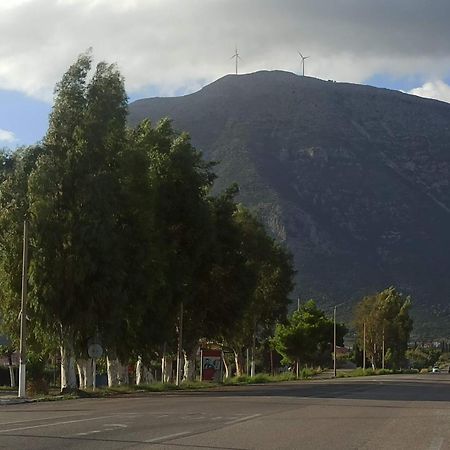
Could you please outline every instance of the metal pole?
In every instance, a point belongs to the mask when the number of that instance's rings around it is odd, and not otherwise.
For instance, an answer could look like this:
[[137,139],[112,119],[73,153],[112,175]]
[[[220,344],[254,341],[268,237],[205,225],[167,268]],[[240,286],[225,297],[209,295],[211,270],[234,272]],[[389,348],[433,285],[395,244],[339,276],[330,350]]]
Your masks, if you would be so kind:
[[383,324],[382,341],[382,369],[386,368],[385,367],[385,329]]
[[22,284],[21,307],[20,334],[20,346],[19,351],[20,355],[19,376],[18,398],[25,398],[26,394],[26,318],[27,296],[28,263],[28,224],[26,220],[24,221],[23,240],[23,250],[22,273]]
[[201,349],[200,352],[200,381],[203,381],[203,349]]
[[249,349],[247,346],[246,353],[246,374],[248,377],[249,373]]
[[97,390],[96,389],[96,358],[94,358],[92,359],[93,363],[93,391]]
[[297,301],[297,311],[301,310],[300,309],[300,296],[298,296]]
[[178,341],[177,358],[176,382],[176,385],[179,386],[181,381],[181,360],[182,344],[183,322],[183,302],[181,302],[180,307],[179,329]]
[[363,368],[364,372],[366,368],[366,330],[365,323],[363,323]]
[[334,325],[334,330],[333,349],[334,347],[333,354],[333,370],[334,376],[335,378],[337,374],[336,367],[336,306],[334,306],[334,313],[333,317]]
[[252,348],[251,361],[250,372],[250,376],[253,377],[256,375],[255,370],[255,365],[256,341],[255,330],[253,334]]

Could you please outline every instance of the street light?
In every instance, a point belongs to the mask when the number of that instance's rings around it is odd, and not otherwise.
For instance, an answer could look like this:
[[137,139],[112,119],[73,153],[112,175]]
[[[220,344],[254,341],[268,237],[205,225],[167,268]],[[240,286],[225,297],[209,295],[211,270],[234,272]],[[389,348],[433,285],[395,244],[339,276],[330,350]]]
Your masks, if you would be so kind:
[[337,306],[334,306],[333,320],[334,324],[334,343],[333,348],[334,346],[333,355],[333,370],[334,376],[335,378],[337,374],[336,365],[336,310]]
[[26,318],[27,296],[28,265],[28,224],[26,220],[24,221],[23,240],[23,250],[22,273],[22,283],[21,306],[20,335],[20,341],[19,352],[20,356],[19,377],[18,398],[25,398],[26,394]]
[[336,346],[337,337],[337,333],[336,314],[336,310],[338,306],[341,306],[349,302],[343,302],[334,306],[333,319],[333,348],[333,369],[334,377],[338,376],[337,375],[336,358],[336,350],[337,344]]

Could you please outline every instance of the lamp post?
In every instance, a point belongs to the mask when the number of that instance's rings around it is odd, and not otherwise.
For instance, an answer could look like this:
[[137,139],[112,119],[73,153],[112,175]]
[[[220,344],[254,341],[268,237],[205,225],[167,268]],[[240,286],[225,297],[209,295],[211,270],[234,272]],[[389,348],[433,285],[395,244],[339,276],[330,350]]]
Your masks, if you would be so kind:
[[28,263],[28,224],[26,220],[24,221],[23,240],[23,250],[22,273],[22,283],[21,306],[20,333],[20,343],[19,352],[20,356],[19,377],[18,398],[25,398],[26,394],[26,318],[27,296]]
[[334,347],[333,354],[333,370],[334,376],[335,378],[337,374],[336,365],[336,310],[337,306],[334,306],[333,321],[333,329],[334,333],[333,340],[333,349]]
[[366,367],[366,330],[365,321],[363,324],[363,371],[365,371]]
[[178,338],[177,358],[176,377],[176,386],[179,386],[181,382],[181,354],[182,350],[183,328],[183,302],[181,302],[180,307],[179,329]]

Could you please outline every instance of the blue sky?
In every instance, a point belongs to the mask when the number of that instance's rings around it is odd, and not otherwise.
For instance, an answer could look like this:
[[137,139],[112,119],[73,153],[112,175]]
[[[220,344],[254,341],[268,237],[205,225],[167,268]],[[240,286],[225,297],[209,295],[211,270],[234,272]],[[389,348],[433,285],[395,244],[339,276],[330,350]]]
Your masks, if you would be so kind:
[[64,72],[80,53],[93,46],[94,59],[116,62],[124,76],[130,100],[154,96],[180,95],[192,92],[235,69],[231,59],[236,43],[242,57],[240,73],[278,69],[300,73],[298,50],[307,55],[306,75],[346,82],[364,83],[399,90],[450,102],[450,28],[447,23],[450,16],[450,2],[443,0],[428,2],[421,0],[218,0],[125,0],[114,2],[107,0],[0,0],[0,147],[15,147],[34,143],[43,137],[51,109],[53,88]]

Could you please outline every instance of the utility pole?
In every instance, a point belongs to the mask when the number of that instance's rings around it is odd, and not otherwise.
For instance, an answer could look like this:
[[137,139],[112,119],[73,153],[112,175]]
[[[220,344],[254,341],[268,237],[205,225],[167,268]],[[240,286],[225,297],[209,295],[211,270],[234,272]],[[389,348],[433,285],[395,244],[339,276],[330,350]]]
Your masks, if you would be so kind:
[[301,310],[300,309],[300,296],[298,296],[297,301],[297,311]]
[[25,398],[26,394],[26,318],[27,296],[28,265],[28,224],[26,220],[24,221],[23,242],[23,250],[22,273],[22,282],[21,305],[20,335],[20,346],[19,351],[20,355],[19,376],[18,398]]
[[253,377],[256,375],[255,370],[255,362],[256,344],[256,334],[255,329],[253,333],[252,348],[251,362],[250,373],[251,371],[250,376]]
[[385,328],[383,323],[382,340],[382,369],[386,368],[385,367]]
[[183,327],[183,302],[181,302],[180,307],[179,329],[178,336],[177,362],[176,375],[176,386],[179,386],[181,383],[181,357],[182,349]]
[[334,306],[334,312],[333,316],[334,324],[333,329],[334,327],[334,334],[333,349],[334,347],[333,354],[333,369],[334,377],[336,378],[337,373],[336,366],[336,306]]
[[363,324],[363,369],[365,372],[366,366],[366,330],[365,321]]

